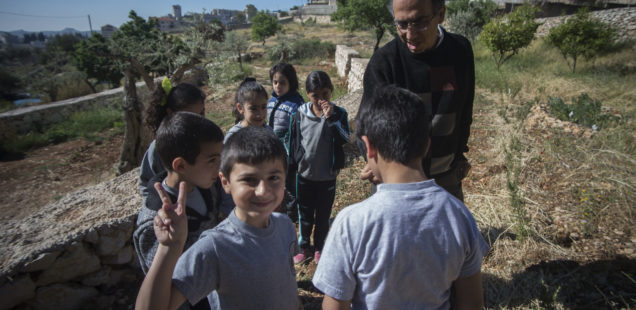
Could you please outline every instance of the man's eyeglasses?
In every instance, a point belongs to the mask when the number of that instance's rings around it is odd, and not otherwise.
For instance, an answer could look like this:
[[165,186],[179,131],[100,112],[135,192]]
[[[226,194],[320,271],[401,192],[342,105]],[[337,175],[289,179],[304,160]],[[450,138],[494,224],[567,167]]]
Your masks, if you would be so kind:
[[399,31],[404,34],[410,26],[413,31],[423,31],[428,29],[433,19],[435,18],[436,14],[431,17],[427,18],[428,17],[420,17],[414,20],[410,21],[393,21]]

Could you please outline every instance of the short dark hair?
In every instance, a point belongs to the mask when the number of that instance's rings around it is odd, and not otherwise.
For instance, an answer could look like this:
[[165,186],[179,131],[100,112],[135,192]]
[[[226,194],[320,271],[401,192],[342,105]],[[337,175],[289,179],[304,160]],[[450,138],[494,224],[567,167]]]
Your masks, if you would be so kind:
[[406,164],[419,157],[423,157],[429,140],[430,118],[425,105],[421,98],[408,90],[391,85],[376,89],[371,97],[366,99],[360,106],[356,119],[356,137],[367,136],[370,144],[377,148],[382,157],[388,160]]
[[259,126],[246,126],[230,136],[224,145],[221,157],[221,171],[228,180],[233,167],[237,163],[241,163],[255,165],[270,160],[281,160],[286,171],[287,168],[287,154],[285,148],[280,140],[270,129]]
[[306,82],[306,86],[305,88],[307,93],[310,93],[320,89],[327,88],[333,92],[334,88],[330,78],[326,72],[322,71],[312,71],[307,77]]
[[272,81],[275,73],[281,73],[289,82],[289,93],[297,92],[299,87],[297,74],[295,69],[292,65],[287,63],[282,62],[273,66],[269,71],[270,81]]
[[156,142],[155,147],[164,166],[167,170],[172,171],[172,163],[175,158],[182,157],[188,164],[195,164],[196,158],[201,151],[201,144],[207,142],[215,142],[222,143],[224,137],[221,129],[212,121],[198,114],[180,111],[166,117],[157,130]]
[[206,97],[204,92],[194,85],[187,83],[181,83],[172,88],[169,94],[166,96],[165,105],[161,104],[164,97],[165,93],[160,81],[156,81],[155,89],[151,95],[151,102],[146,111],[146,123],[153,132],[156,132],[162,121],[168,114],[168,109],[174,112],[186,109],[189,105],[201,103],[204,103]]

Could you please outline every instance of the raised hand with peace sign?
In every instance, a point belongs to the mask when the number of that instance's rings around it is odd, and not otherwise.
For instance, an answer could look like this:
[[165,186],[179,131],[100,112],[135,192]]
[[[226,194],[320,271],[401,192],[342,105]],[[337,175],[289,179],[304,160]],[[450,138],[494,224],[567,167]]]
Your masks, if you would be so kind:
[[179,246],[183,247],[186,241],[188,233],[187,220],[185,209],[186,207],[186,183],[182,181],[179,185],[179,191],[176,205],[171,200],[159,181],[154,186],[157,191],[163,203],[162,207],[157,213],[154,219],[154,229],[156,237],[159,243],[165,246],[170,247]]

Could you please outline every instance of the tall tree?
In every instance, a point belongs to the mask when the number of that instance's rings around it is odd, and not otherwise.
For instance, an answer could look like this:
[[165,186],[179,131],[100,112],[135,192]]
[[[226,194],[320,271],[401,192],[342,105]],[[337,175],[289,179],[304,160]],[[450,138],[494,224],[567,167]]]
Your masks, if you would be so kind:
[[336,12],[330,17],[335,21],[342,21],[345,28],[350,31],[372,28],[375,34],[376,39],[376,43],[374,47],[374,51],[378,49],[381,40],[384,34],[385,30],[394,31],[393,22],[393,18],[388,8],[389,4],[389,0],[348,0],[344,2],[341,1]]
[[263,47],[267,38],[274,35],[281,29],[281,25],[278,23],[277,19],[265,11],[260,11],[252,20],[251,32],[251,36],[252,40],[257,41],[262,41]]

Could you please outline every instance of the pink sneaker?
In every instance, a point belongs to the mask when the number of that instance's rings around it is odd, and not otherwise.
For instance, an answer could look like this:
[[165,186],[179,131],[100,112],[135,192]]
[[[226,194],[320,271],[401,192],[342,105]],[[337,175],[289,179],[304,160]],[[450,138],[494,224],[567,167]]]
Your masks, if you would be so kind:
[[305,249],[301,251],[303,252],[293,257],[294,264],[301,264],[306,262],[312,258],[311,253],[309,249]]
[[314,256],[314,260],[316,264],[318,264],[321,256],[321,252],[319,251],[315,251]]

